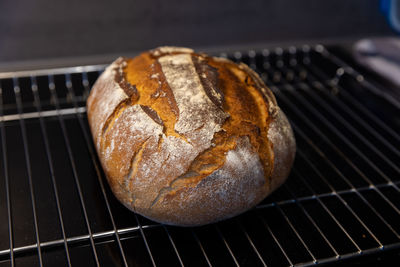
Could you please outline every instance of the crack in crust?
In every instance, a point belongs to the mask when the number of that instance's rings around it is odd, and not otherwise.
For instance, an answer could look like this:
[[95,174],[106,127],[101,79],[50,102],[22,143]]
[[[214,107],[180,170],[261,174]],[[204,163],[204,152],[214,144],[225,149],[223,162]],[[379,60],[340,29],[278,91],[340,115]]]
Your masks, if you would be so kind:
[[113,70],[114,72],[114,79],[123,90],[126,94],[128,96],[133,99],[137,98],[139,97],[138,92],[136,86],[128,82],[125,77],[124,70],[127,66],[127,62],[125,58],[120,58],[117,62],[117,67]]
[[[239,67],[240,68],[246,72],[251,78],[255,84],[255,88],[260,91],[263,97],[266,101],[268,104],[268,110],[272,119],[276,117],[279,110],[278,109],[278,105],[276,101],[276,99],[271,90],[267,89],[264,83],[257,73],[245,64],[240,62]],[[246,78],[246,85],[248,81]]]
[[205,92],[210,100],[215,104],[218,108],[223,109],[224,95],[217,85],[218,85],[218,70],[206,63],[204,57],[200,56],[196,57],[192,55],[192,60],[194,64],[195,68]]
[[[138,150],[134,152],[133,156],[131,157],[129,169],[127,174],[124,179],[125,189],[129,192],[131,196],[134,196],[135,201],[137,197],[133,195],[134,190],[132,190],[132,179],[136,174],[138,170],[138,166],[142,157],[143,152],[148,142],[151,137],[147,137],[142,143],[138,145]],[[134,202],[133,204],[132,202],[132,208],[133,206]]]
[[142,105],[140,105],[140,106],[145,113],[155,122],[161,126],[164,127],[164,124],[162,120],[158,114],[155,110],[148,106]]
[[153,200],[149,208],[151,208],[159,201],[161,197],[174,190],[177,190],[185,186],[194,186],[204,178],[212,173],[217,170],[225,164],[226,156],[227,151],[235,149],[237,144],[237,137],[231,137],[225,138],[225,133],[218,132],[214,136],[212,144],[214,145],[207,149],[206,149],[200,153],[192,160],[190,165],[186,171],[181,175],[175,178],[166,186],[160,189],[157,196]]
[[152,74],[149,79],[154,79],[158,81],[158,86],[155,92],[151,95],[151,99],[157,100],[156,99],[161,97],[167,99],[170,108],[175,117],[175,122],[179,116],[179,109],[174,95],[166,80],[166,78],[162,70],[160,63],[156,60],[151,64],[151,71],[156,74]]
[[101,131],[100,150],[100,151],[104,151],[105,139],[104,137],[112,127],[115,122],[118,118],[124,111],[127,107],[129,107],[132,101],[130,98],[129,98],[122,101],[116,106],[114,110],[108,117],[105,122]]

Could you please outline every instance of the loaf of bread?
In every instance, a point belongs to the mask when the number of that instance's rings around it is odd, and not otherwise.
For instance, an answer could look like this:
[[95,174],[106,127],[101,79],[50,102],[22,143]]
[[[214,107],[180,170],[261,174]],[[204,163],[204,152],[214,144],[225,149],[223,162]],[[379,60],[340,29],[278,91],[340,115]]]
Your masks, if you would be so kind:
[[277,105],[275,98],[256,73],[244,64],[236,64],[227,59],[207,56],[187,48],[161,47],[141,54],[133,59],[119,58],[109,66],[96,82],[87,101],[88,118],[98,155],[111,188],[116,197],[129,209],[155,221],[167,224],[185,226],[201,225],[225,219],[241,213],[256,205],[284,182],[290,171],[294,158],[296,147],[292,130],[284,114]]

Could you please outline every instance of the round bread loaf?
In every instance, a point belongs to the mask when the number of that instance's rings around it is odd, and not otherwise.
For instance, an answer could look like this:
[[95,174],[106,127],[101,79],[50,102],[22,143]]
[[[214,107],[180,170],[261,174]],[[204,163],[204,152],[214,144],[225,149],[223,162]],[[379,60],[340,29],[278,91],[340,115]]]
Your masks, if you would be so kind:
[[296,149],[293,133],[286,117],[277,105],[275,98],[256,73],[243,63],[236,64],[227,59],[207,56],[187,48],[161,47],[141,54],[132,59],[119,58],[107,68],[94,85],[87,102],[88,118],[98,155],[109,183],[116,197],[129,209],[155,221],[173,225],[190,226],[201,225],[225,219],[241,213],[256,205],[285,181],[291,169]]

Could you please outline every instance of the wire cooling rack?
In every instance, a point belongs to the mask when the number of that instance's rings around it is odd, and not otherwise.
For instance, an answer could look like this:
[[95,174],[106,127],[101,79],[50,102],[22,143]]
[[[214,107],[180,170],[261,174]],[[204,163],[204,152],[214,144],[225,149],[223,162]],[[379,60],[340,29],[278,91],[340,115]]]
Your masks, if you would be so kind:
[[104,65],[7,73],[0,73],[0,139],[0,266],[86,266],[180,266],[304,266],[337,261],[400,247],[400,203],[399,182],[400,141],[398,117],[400,106],[396,98],[345,63],[336,55],[320,45],[295,48],[239,52],[220,55],[245,63],[258,72],[274,93],[280,106],[288,116],[295,133],[298,148],[295,163],[288,181],[278,190],[253,209],[238,217],[208,226],[192,228],[170,227],[150,221],[125,209],[113,196],[108,186],[96,155],[87,123],[85,101],[94,82],[104,69]]

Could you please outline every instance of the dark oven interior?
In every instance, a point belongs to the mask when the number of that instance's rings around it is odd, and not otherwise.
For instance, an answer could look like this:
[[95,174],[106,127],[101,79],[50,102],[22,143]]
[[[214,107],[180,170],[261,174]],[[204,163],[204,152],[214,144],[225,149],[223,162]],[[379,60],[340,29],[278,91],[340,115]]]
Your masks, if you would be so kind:
[[298,148],[295,163],[288,181],[278,190],[253,209],[238,217],[204,227],[190,228],[171,227],[152,222],[125,209],[111,193],[96,155],[87,123],[85,101],[91,87],[103,69],[103,65],[5,73],[0,74],[0,266],[124,266],[183,266],[305,266],[326,263],[344,262],[400,247],[400,152],[399,101],[381,86],[349,65],[335,51],[320,45],[306,46],[257,50],[218,54],[238,62],[244,62],[257,71],[274,93],[280,106],[288,116],[295,133]]

